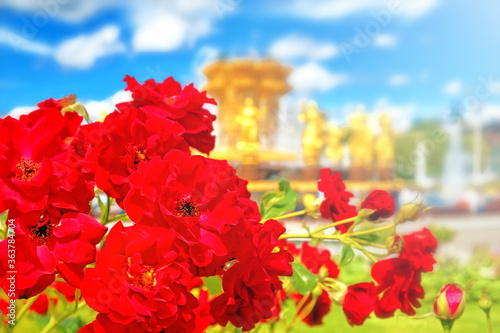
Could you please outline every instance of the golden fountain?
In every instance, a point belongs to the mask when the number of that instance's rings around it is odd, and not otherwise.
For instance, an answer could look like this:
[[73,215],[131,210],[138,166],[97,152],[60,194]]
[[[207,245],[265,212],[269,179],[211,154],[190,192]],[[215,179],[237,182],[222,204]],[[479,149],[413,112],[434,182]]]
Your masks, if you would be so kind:
[[[376,138],[368,125],[368,117],[362,106],[349,118],[350,126],[342,128],[336,125],[327,123],[324,112],[320,112],[316,103],[304,103],[298,119],[305,124],[302,140],[302,147],[304,167],[292,169],[269,162],[297,161],[298,155],[281,153],[275,148],[278,126],[279,98],[291,90],[286,81],[291,69],[273,60],[221,60],[207,66],[203,71],[209,80],[204,89],[218,101],[218,118],[217,149],[209,155],[214,158],[228,160],[237,168],[240,177],[250,180],[249,189],[257,192],[273,190],[276,182],[265,180],[268,175],[285,172],[291,180],[292,186],[299,191],[312,192],[317,189],[320,167],[329,167],[337,171],[346,172],[344,163],[340,163],[346,158],[351,161],[348,170],[350,187],[365,190],[372,188],[393,189],[402,187],[400,182],[393,182],[394,156],[394,136],[389,115],[383,115],[380,120],[381,134]],[[320,165],[323,154],[331,161],[329,165]],[[348,155],[344,156],[345,146],[348,146]]]
[[218,101],[218,122],[221,126],[218,135],[218,149],[211,153],[211,157],[241,163],[241,172],[245,178],[252,179],[260,178],[256,166],[265,162],[295,160],[298,156],[273,151],[276,137],[279,106],[279,98],[291,89],[286,80],[291,70],[289,67],[285,67],[273,60],[235,60],[231,61],[221,60],[205,67],[204,72],[208,79],[208,84],[203,88]]

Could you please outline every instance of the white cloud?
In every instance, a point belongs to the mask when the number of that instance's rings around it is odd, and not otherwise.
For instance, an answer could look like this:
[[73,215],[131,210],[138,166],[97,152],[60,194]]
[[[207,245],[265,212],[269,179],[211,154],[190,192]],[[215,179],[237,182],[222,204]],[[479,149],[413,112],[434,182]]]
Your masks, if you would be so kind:
[[0,44],[10,45],[15,52],[23,51],[24,52],[33,53],[41,55],[50,55],[52,51],[50,47],[47,45],[29,40],[13,32],[6,29],[0,28]]
[[110,25],[102,28],[96,32],[88,35],[81,35],[64,41],[57,46],[53,46],[29,40],[9,30],[0,28],[0,44],[10,45],[16,52],[25,52],[34,54],[51,56],[61,65],[69,68],[86,69],[92,67],[97,59],[107,56],[125,51],[125,46],[119,39],[120,29],[116,26]]
[[[90,18],[103,9],[118,5],[122,2],[118,0],[54,0],[50,1],[44,0],[0,0],[0,7],[9,7],[21,11],[36,13],[36,16],[40,21],[42,17],[46,20],[53,18],[72,23],[80,23]],[[34,19],[28,15],[29,16],[25,16],[29,23],[33,23]]]
[[456,80],[448,82],[445,86],[444,86],[442,90],[444,94],[449,95],[451,96],[456,95],[462,91],[463,87],[461,82],[457,80]]
[[9,112],[8,115],[14,118],[19,119],[19,118],[21,115],[30,113],[30,112],[35,110],[39,107],[35,106],[18,106],[20,107],[16,107]]
[[388,82],[390,85],[397,86],[405,85],[409,83],[410,81],[409,77],[405,75],[401,74],[396,74],[389,78]]
[[386,34],[379,34],[381,35],[377,35],[374,39],[374,45],[383,48],[387,48],[396,46],[398,42],[395,36],[394,35]]
[[384,10],[392,16],[397,15],[402,15],[406,17],[417,17],[425,14],[437,6],[440,0],[421,0],[417,1],[409,0],[403,0],[397,3],[401,5],[399,11],[394,11],[394,15],[389,12],[389,5],[390,1],[384,0],[319,0],[312,2],[309,0],[295,0],[290,3],[289,1],[281,5],[292,11],[296,15],[316,19],[335,19],[360,13],[370,13]]
[[214,21],[236,11],[238,3],[224,0],[176,0],[160,1],[152,0],[130,1],[108,0],[11,0],[0,0],[0,8],[7,7],[22,11],[29,12],[25,17],[29,24],[36,24],[36,20],[42,18],[47,22],[51,19],[61,20],[72,23],[78,23],[87,20],[103,10],[120,7],[127,15],[126,19],[131,22],[133,30],[131,45],[135,51],[142,52],[166,52],[178,49],[184,46],[192,46],[199,38],[210,34],[213,30]]
[[83,101],[82,103],[88,111],[90,119],[94,121],[98,120],[101,116],[104,111],[108,114],[115,110],[115,105],[119,103],[125,102],[131,100],[131,92],[121,90],[117,92],[111,96],[101,101],[90,100],[88,101]]
[[196,40],[213,32],[213,22],[219,13],[212,0],[191,0],[193,1],[177,0],[160,2],[149,0],[144,0],[131,3],[131,18],[135,30],[132,42],[133,49],[138,52],[166,52],[175,50],[185,46],[193,46]]
[[97,59],[103,57],[118,53],[125,51],[125,46],[118,39],[120,32],[118,26],[109,25],[90,35],[82,35],[63,42],[55,49],[54,56],[57,62],[66,67],[71,67],[81,69],[86,69],[92,67]]
[[292,86],[295,92],[306,94],[314,92],[324,92],[332,89],[340,85],[349,81],[349,78],[345,75],[337,74],[329,72],[329,71],[316,63],[311,62],[294,69],[289,77],[289,82]]
[[322,60],[334,57],[339,53],[338,47],[332,43],[325,43],[319,42],[307,37],[303,36],[289,35],[277,41],[270,47],[269,52],[271,55],[277,58],[286,60],[295,59]]

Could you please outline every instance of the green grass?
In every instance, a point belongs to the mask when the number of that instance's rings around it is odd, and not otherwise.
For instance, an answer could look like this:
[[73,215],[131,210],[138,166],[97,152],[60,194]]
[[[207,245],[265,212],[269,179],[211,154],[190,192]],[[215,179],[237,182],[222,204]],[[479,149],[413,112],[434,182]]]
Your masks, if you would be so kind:
[[[348,324],[342,311],[339,306],[334,306],[331,313],[324,319],[324,326],[313,327],[309,327],[303,323],[297,326],[292,332],[326,332],[330,333],[339,332],[348,332],[363,333],[368,332],[401,333],[424,332],[426,333],[444,332],[438,319],[431,317],[420,319],[413,319],[401,316],[387,319],[369,318],[362,326],[356,327],[352,327]],[[486,317],[483,311],[479,308],[475,302],[469,302],[462,317],[457,320],[453,326],[452,333],[488,333]],[[495,333],[500,332],[500,311],[496,316],[492,311],[492,320],[493,330]],[[494,304],[492,310],[500,308],[498,304]],[[418,313],[424,313],[422,310]]]

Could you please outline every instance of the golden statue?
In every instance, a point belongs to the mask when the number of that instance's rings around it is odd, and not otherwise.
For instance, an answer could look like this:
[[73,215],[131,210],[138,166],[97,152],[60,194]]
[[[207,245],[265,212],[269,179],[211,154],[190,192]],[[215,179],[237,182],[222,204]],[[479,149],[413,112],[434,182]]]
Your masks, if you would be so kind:
[[257,162],[256,160],[257,152],[260,150],[261,146],[259,139],[259,122],[264,112],[264,108],[257,108],[254,104],[253,98],[247,97],[244,102],[244,106],[239,115],[237,116],[235,121],[238,129],[238,140],[236,145],[237,149],[243,153],[244,164],[253,164]]
[[299,121],[306,123],[306,128],[303,134],[303,154],[306,166],[315,166],[319,165],[320,153],[325,143],[324,140],[326,126],[324,116],[318,109],[315,103],[311,103],[299,116]]
[[394,135],[391,124],[391,117],[387,114],[383,114],[380,119],[381,134],[377,139],[375,143],[376,163],[377,167],[379,171],[384,170],[392,170],[394,162],[394,149],[395,151]]
[[343,145],[341,141],[344,137],[346,135],[347,129],[340,128],[336,125],[330,125],[328,131],[328,140],[325,149],[325,154],[330,160],[336,164],[339,164],[342,159],[344,155],[343,149],[344,149]]
[[260,142],[265,150],[273,149],[278,126],[279,98],[292,89],[287,82],[287,77],[291,71],[291,67],[286,67],[271,59],[251,60],[242,59],[230,60],[221,59],[209,65],[202,70],[207,77],[208,82],[204,89],[209,94],[217,100],[218,106],[217,122],[219,126],[217,137],[217,149],[234,150],[240,136],[238,132],[239,128],[236,119],[245,105],[244,96],[252,96],[256,105],[265,105],[265,112],[262,116],[259,131]]
[[[374,150],[374,136],[367,124],[367,118],[363,107],[359,107],[355,115],[351,116],[350,120],[351,128],[351,135],[348,142],[349,146],[351,165],[351,169],[355,174],[350,177],[356,180],[368,180],[371,176],[371,171],[373,166]],[[356,170],[354,169],[359,169],[360,171]]]

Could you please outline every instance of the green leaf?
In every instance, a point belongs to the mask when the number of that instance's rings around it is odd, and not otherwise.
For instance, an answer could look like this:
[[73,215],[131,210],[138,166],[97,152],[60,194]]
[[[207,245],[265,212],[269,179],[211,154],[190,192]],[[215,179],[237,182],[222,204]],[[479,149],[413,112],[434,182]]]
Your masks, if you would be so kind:
[[261,200],[260,205],[260,211],[263,220],[265,220],[283,215],[285,212],[295,210],[298,200],[298,194],[292,189],[291,189],[289,181],[286,179],[280,179],[278,183],[278,191],[274,191],[264,194]]
[[312,273],[302,264],[292,263],[293,274],[290,279],[292,284],[296,291],[302,295],[306,295],[307,293],[312,291],[317,285],[319,278],[318,276]]
[[354,239],[359,239],[364,240],[370,242],[376,242],[380,239],[379,238],[376,234],[367,234],[365,235],[353,236]]
[[341,257],[340,261],[339,266],[340,267],[344,266],[350,263],[353,259],[355,255],[353,250],[351,244],[345,244],[343,248],[341,253]]
[[202,278],[209,291],[210,295],[218,295],[222,293],[222,281],[220,277],[218,276],[213,276],[209,277],[204,277]]

